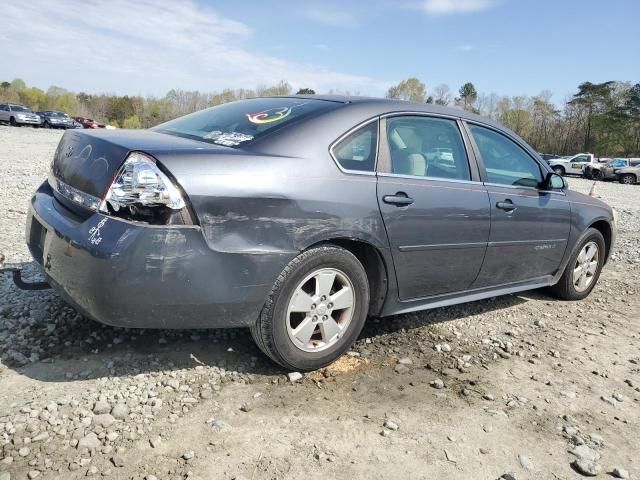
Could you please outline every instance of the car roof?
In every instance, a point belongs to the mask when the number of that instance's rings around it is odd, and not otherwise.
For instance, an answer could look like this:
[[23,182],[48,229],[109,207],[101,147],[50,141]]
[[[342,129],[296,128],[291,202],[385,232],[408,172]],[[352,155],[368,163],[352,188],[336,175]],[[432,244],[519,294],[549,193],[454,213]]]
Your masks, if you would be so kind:
[[313,94],[311,95],[294,95],[266,96],[260,98],[306,98],[310,99],[365,106],[369,106],[373,110],[378,110],[380,114],[398,111],[401,112],[420,112],[437,114],[451,116],[480,122],[496,126],[502,129],[506,128],[489,119],[464,110],[459,108],[448,107],[432,104],[413,102],[401,100],[375,97],[348,95],[323,95]]

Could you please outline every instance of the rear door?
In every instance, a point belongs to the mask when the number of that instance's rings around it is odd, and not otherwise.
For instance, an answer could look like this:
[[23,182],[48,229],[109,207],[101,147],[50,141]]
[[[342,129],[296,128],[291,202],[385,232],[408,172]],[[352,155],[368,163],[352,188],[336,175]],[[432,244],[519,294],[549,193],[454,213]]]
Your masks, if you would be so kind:
[[470,162],[459,122],[454,119],[417,115],[398,115],[385,118],[381,121],[380,151],[378,163],[378,201],[389,239],[398,282],[399,295],[402,300],[415,299],[465,290],[474,282],[480,270],[489,237],[490,219],[488,194],[480,179],[475,162]]
[[544,173],[539,162],[514,140],[489,127],[468,123],[468,128],[475,147],[481,174],[488,191],[491,207],[491,232],[484,263],[474,287],[494,286],[528,280],[554,274],[560,265],[566,248],[570,229],[570,205],[563,191],[549,191],[541,189]]

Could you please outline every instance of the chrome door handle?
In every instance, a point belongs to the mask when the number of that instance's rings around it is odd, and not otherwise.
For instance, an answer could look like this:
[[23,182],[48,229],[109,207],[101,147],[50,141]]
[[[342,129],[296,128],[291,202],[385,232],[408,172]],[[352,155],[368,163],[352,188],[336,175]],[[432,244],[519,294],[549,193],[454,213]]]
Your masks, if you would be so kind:
[[496,207],[503,210],[507,212],[511,212],[515,210],[517,208],[510,199],[506,199],[505,201],[498,202],[496,203]]
[[410,197],[404,192],[398,192],[394,195],[387,195],[383,196],[383,202],[385,203],[394,205],[399,207],[411,205],[414,201],[414,199]]

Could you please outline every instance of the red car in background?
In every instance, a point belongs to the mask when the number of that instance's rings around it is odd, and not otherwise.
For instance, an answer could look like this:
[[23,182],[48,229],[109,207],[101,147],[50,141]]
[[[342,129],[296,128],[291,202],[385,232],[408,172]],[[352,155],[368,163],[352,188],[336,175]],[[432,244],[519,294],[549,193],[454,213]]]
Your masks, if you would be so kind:
[[97,129],[98,128],[105,128],[105,124],[103,124],[99,122],[92,119],[81,117],[73,117],[74,119],[75,120],[81,124],[83,128]]

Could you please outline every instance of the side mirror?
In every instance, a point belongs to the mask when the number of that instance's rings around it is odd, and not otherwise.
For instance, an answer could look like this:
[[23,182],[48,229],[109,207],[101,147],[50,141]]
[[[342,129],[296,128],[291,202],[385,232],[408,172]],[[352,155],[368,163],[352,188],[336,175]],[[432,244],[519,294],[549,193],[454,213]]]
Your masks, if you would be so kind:
[[566,188],[567,184],[565,180],[562,176],[552,172],[549,172],[546,177],[544,184],[546,190],[562,190]]

